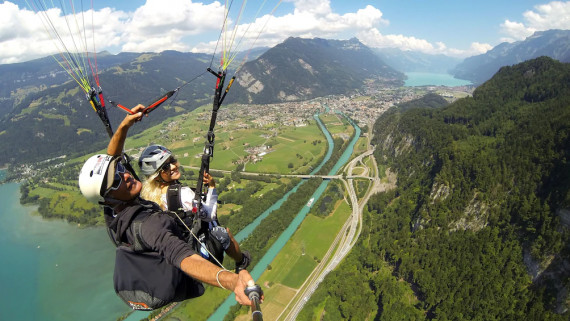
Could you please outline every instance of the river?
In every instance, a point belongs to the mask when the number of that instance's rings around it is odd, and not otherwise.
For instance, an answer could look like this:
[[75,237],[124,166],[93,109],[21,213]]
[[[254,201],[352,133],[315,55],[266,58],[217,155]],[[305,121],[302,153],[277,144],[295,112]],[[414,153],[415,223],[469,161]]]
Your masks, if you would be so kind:
[[[300,225],[310,210],[309,206],[305,205],[296,216],[288,227],[279,237],[257,264],[251,271],[252,276],[256,281],[260,277],[267,267],[275,258]],[[355,145],[361,134],[361,130],[355,123],[350,120],[351,125],[355,128],[355,135],[337,162],[327,175],[335,175],[342,166],[347,163],[351,156]],[[230,295],[208,319],[208,321],[213,321],[222,320],[229,311],[230,308],[237,303],[234,295]],[[319,167],[310,174],[313,174],[321,168],[331,156],[334,145],[332,138],[316,114],[315,118],[321,127],[327,138],[329,146],[327,155]],[[324,180],[310,197],[314,199],[313,203],[317,201],[321,196],[330,182],[330,180]],[[300,186],[301,182],[296,187]]]
[[[114,320],[130,309],[115,296],[112,281],[112,274],[114,263],[114,249],[104,229],[100,228],[92,228],[80,229],[61,220],[46,220],[34,214],[35,207],[21,206],[19,202],[19,184],[15,183],[0,184],[0,217],[2,221],[0,225],[0,255],[2,263],[0,267],[0,320],[37,320],[50,321],[81,320]],[[0,177],[5,174],[0,170]]]

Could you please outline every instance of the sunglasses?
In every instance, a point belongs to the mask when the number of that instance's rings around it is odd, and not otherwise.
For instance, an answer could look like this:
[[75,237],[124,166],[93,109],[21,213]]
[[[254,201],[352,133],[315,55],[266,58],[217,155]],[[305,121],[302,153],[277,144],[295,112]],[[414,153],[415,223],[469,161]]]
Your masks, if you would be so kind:
[[172,157],[171,157],[161,166],[159,170],[162,172],[166,172],[170,170],[171,164],[176,164],[178,162],[176,158]]
[[116,167],[114,178],[113,182],[111,186],[106,192],[106,194],[107,194],[112,191],[118,189],[122,183],[122,178],[121,174],[123,174],[126,172],[126,168],[119,162]]

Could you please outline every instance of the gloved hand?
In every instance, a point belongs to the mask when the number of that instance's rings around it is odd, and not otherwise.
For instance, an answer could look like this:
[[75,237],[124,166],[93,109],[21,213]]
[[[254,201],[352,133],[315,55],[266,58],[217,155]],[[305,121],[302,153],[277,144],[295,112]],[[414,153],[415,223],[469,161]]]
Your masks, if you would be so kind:
[[249,252],[247,251],[242,251],[242,259],[240,262],[236,262],[236,273],[238,273],[238,275],[241,270],[245,270],[248,267],[251,262],[251,256]]

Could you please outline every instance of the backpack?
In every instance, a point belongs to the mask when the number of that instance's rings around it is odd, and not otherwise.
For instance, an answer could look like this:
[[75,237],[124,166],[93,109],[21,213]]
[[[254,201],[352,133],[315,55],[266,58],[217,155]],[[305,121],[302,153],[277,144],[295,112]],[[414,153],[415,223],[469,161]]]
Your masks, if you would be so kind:
[[[203,285],[186,274],[178,268],[168,263],[159,253],[150,251],[140,236],[142,223],[152,215],[165,215],[165,212],[148,211],[146,206],[138,204],[132,206],[121,214],[122,224],[129,224],[128,228],[123,227],[121,235],[117,235],[112,229],[108,229],[111,239],[117,247],[114,274],[113,280],[115,291],[120,298],[134,310],[153,310],[171,303],[201,296],[204,292]],[[123,242],[126,238],[126,229],[130,229],[135,239],[134,244]]]

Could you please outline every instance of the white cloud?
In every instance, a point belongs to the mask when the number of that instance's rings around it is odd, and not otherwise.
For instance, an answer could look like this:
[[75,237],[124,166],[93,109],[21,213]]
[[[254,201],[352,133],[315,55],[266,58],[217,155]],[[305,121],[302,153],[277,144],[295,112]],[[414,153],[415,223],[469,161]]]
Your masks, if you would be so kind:
[[294,3],[295,9],[295,14],[298,12],[305,12],[309,13],[314,16],[325,16],[331,13],[332,11],[330,7],[330,0],[285,0],[285,2],[290,2]]
[[424,39],[420,39],[413,37],[409,37],[402,35],[382,35],[379,30],[375,28],[367,30],[363,31],[358,34],[358,38],[366,44],[372,47],[385,48],[398,48],[404,50],[423,51],[421,52],[431,53],[435,52],[434,46]]
[[533,34],[536,30],[528,28],[522,23],[517,22],[513,22],[509,20],[507,20],[501,25],[502,33],[506,34],[509,36],[501,38],[501,42],[511,42],[524,39],[529,36]]
[[[365,44],[375,47],[395,47],[405,50],[416,50],[433,54],[439,53],[460,56],[466,56],[473,53],[477,54],[489,49],[490,45],[474,43],[468,50],[449,49],[444,42],[433,43],[410,35],[394,34],[381,34],[380,29],[390,23],[380,10],[372,5],[368,5],[356,11],[340,14],[332,11],[330,0],[282,0],[291,3],[295,9],[280,16],[270,16],[272,9],[279,0],[271,0],[266,3],[259,17],[245,21],[240,21],[233,44],[241,43],[240,50],[247,50],[255,40],[255,46],[274,46],[289,37],[324,38],[345,39],[356,36]],[[93,13],[95,25],[97,51],[106,50],[113,52],[124,51],[141,52],[146,51],[157,52],[170,49],[182,51],[205,52],[213,52],[216,47],[220,50],[221,45],[216,44],[224,14],[224,5],[218,1],[207,4],[193,0],[147,0],[145,4],[139,7],[133,12],[124,12],[109,8],[104,8]],[[48,37],[38,15],[27,9],[21,8],[10,2],[0,3],[0,64],[22,61],[44,56],[57,51]],[[66,30],[65,18],[59,11],[53,11],[51,16],[58,30]],[[257,11],[259,4],[249,0],[244,10],[251,15]],[[227,35],[230,40],[237,13],[230,13],[229,27]],[[536,24],[544,23],[542,18],[529,14],[527,20]],[[92,29],[86,28],[86,37],[90,38]],[[239,11],[239,3],[233,7]],[[547,12],[541,6],[539,12]],[[520,33],[528,27],[522,26]],[[239,37],[245,33],[244,39]]]
[[493,48],[494,47],[489,44],[476,42],[473,42],[470,47],[469,52],[470,50],[470,55],[482,54],[485,53]]
[[185,0],[170,0],[166,2],[162,0],[149,0],[136,10],[127,26],[123,36],[124,44],[121,50],[138,52],[147,51],[159,51],[170,49],[185,51],[189,49],[189,45],[184,42],[185,37],[191,36],[207,32],[219,31],[224,15],[224,8],[218,1],[208,5]]
[[449,48],[442,42],[437,42],[433,44],[424,39],[419,39],[413,36],[395,35],[383,35],[376,27],[359,33],[358,37],[362,42],[371,47],[384,48],[397,48],[406,51],[419,51],[428,54],[442,54],[461,58],[484,53],[492,48],[492,46],[488,44],[484,44],[476,42],[472,43],[469,49],[465,50]]
[[494,47],[489,44],[476,42],[474,42],[470,45],[469,49],[465,50],[455,49],[453,48],[446,50],[445,54],[451,56],[463,58],[472,56],[477,55],[483,54],[492,49]]
[[[382,17],[382,12],[370,5],[353,13],[348,13],[341,15],[332,12],[329,0],[296,0],[289,2],[294,2],[296,6],[294,12],[281,16],[273,16],[265,15],[248,24],[241,24],[236,34],[245,36],[241,45],[242,50],[247,50],[255,40],[255,46],[274,46],[289,37],[295,37],[312,38],[316,37],[327,38],[335,38],[342,34],[355,35],[361,30],[366,30],[378,25],[388,24]],[[216,45],[216,41],[199,43],[190,50],[194,52],[212,52]],[[259,30],[264,30],[260,35]]]
[[[75,19],[73,15],[64,16],[61,10],[56,8],[50,9],[44,13],[37,13],[8,2],[0,3],[0,21],[4,21],[0,26],[0,63],[15,63],[58,53],[65,46],[70,51],[93,51],[93,46],[99,51],[120,43],[120,35],[123,29],[123,22],[127,17],[126,13],[106,8],[92,13],[88,10],[85,14],[85,21]],[[57,35],[51,32],[46,16],[57,31]],[[81,28],[79,32],[77,25],[81,26],[85,23],[85,29]],[[78,40],[87,39],[87,43]],[[93,25],[90,23],[93,16]]]
[[534,10],[530,10],[523,13],[524,22],[514,22],[507,19],[501,26],[501,32],[507,36],[500,39],[509,42],[523,40],[537,31],[542,31],[550,29],[570,29],[570,1],[564,2],[554,1],[549,3],[535,6]]

